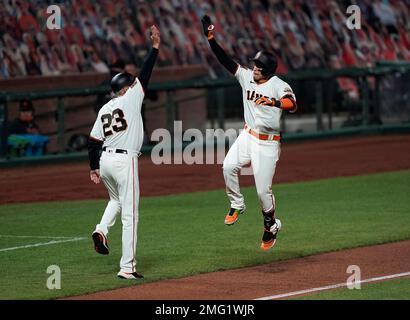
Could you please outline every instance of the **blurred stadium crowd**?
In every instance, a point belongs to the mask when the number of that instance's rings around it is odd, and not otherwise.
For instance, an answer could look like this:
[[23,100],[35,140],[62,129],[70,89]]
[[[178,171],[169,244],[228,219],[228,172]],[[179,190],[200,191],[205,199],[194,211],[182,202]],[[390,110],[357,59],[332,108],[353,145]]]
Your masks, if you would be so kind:
[[[147,28],[154,23],[159,25],[162,33],[162,43],[157,66],[173,66],[203,63],[209,66],[210,75],[214,77],[225,74],[212,54],[202,33],[200,19],[203,14],[208,13],[215,21],[217,38],[240,63],[247,64],[247,59],[261,49],[274,50],[279,58],[279,73],[285,73],[291,70],[326,67],[335,68],[346,66],[371,66],[376,60],[410,60],[410,0],[360,0],[353,2],[361,7],[361,29],[352,31],[346,27],[346,9],[353,1],[315,0],[228,0],[159,0],[149,1],[127,0],[76,0],[58,1],[35,0],[31,1],[15,0],[0,0],[0,78],[34,75],[53,75],[93,71],[106,73],[119,59],[139,66],[146,53],[148,41]],[[46,28],[46,7],[51,4],[59,4],[62,14],[62,30],[50,30]]]

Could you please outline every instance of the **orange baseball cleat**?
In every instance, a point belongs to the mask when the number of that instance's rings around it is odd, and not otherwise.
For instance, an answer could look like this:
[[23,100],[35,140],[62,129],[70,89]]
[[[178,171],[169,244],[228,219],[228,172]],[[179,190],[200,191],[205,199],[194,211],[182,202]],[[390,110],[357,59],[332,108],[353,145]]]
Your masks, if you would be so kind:
[[262,237],[261,248],[262,250],[266,251],[273,247],[274,246],[276,242],[277,234],[281,229],[281,222],[279,219],[275,219],[275,224],[267,230],[268,229],[264,228],[264,232]]
[[244,212],[244,210],[231,208],[229,213],[225,216],[225,222],[223,222],[227,225],[232,225],[238,220],[239,216],[239,214],[243,214]]

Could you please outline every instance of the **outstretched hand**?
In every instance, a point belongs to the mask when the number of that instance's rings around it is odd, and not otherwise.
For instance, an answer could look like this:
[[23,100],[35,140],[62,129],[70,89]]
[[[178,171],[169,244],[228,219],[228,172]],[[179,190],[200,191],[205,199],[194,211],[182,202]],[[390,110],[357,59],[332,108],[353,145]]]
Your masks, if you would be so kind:
[[213,35],[214,25],[213,25],[209,16],[208,15],[204,15],[201,19],[202,24],[203,28],[203,31],[205,35],[209,40]]
[[152,42],[152,46],[157,49],[159,49],[160,41],[160,32],[158,28],[154,25],[150,27],[150,37]]

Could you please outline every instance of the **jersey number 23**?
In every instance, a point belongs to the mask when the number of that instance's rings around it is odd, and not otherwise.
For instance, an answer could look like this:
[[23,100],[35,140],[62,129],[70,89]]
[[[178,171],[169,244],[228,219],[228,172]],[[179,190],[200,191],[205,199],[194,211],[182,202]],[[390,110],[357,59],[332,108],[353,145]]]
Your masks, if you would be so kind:
[[101,120],[103,124],[103,128],[104,136],[106,137],[112,135],[114,130],[114,132],[118,132],[126,130],[127,126],[127,123],[124,117],[124,112],[120,109],[116,109],[111,113],[113,114],[104,114],[101,116]]

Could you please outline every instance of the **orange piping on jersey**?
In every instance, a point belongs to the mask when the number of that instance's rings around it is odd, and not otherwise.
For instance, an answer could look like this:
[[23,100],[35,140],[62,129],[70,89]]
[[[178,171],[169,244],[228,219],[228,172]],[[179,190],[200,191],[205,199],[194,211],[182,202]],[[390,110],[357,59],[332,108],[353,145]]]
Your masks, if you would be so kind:
[[296,112],[297,108],[298,108],[296,103],[294,99],[288,97],[280,99],[281,103],[281,107],[283,110],[287,110],[290,112]]
[[234,73],[233,72],[233,76],[234,74],[235,76],[238,71],[240,67],[240,64],[237,64],[237,67]]
[[[131,88],[133,88],[139,81],[137,77],[136,77],[133,83],[130,87]],[[141,85],[140,86],[144,95],[146,94],[144,87]]]
[[133,88],[138,82],[138,78],[136,77],[134,81],[131,85],[130,88]]
[[132,167],[133,187],[133,195],[132,214],[132,240],[133,258],[131,264],[132,268],[132,272],[136,272],[135,248],[134,244],[135,238],[135,225],[134,227],[135,221],[135,201],[136,203],[135,196],[135,182],[134,163],[134,156],[132,159]]
[[93,140],[102,144],[103,143],[105,142],[102,140],[100,140],[91,136],[89,136],[89,139]]

